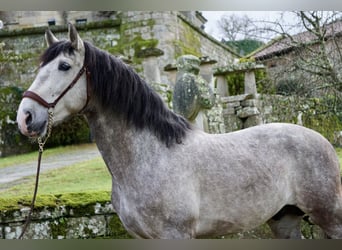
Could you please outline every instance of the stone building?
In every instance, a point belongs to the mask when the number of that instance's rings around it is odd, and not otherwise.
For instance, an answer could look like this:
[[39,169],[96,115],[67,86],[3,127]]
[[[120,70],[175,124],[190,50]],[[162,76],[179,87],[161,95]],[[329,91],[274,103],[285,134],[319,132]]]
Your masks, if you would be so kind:
[[[310,31],[301,32],[291,36],[280,37],[273,40],[268,44],[247,56],[253,58],[258,62],[265,65],[270,76],[276,86],[278,93],[282,94],[287,91],[293,92],[300,91],[312,92],[315,86],[319,85],[325,82],[342,82],[342,78],[340,73],[342,69],[342,58],[341,54],[342,44],[342,19],[337,21],[320,26],[318,33],[314,30]],[[313,96],[319,96],[322,92],[315,92]]]
[[135,68],[138,73],[151,83],[158,82],[173,86],[175,70],[164,71],[166,65],[174,65],[178,56],[185,54],[191,54],[201,58],[208,58],[217,61],[217,65],[226,65],[239,56],[232,49],[224,45],[207,34],[203,30],[206,20],[199,11],[66,11],[16,11],[12,12],[0,12],[0,18],[5,26],[0,30],[1,48],[1,63],[7,64],[0,68],[0,85],[26,85],[33,79],[36,63],[30,63],[36,61],[39,54],[45,49],[43,33],[48,25],[58,37],[66,37],[66,23],[70,22],[77,25],[83,39],[91,42],[96,46],[122,57]]

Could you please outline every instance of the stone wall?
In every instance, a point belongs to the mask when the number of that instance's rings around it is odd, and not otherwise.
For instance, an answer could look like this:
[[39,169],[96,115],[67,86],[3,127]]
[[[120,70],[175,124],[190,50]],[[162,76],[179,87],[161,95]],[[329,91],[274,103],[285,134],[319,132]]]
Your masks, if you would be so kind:
[[[44,34],[46,27],[38,27],[36,28],[30,28],[12,31],[0,30],[0,37],[2,45],[2,49],[0,51],[0,86],[14,86],[26,88],[32,83],[37,73],[37,70],[39,66],[39,57],[46,48]],[[79,27],[80,34],[84,40],[91,42],[103,49],[107,48],[115,43],[115,41],[120,39],[119,30],[121,20],[111,20],[105,22],[89,24],[88,26]],[[58,39],[66,38],[67,34],[67,26],[64,25],[51,27]]]
[[258,125],[262,123],[260,115],[260,104],[257,96],[250,94],[245,94],[241,95],[231,96],[226,97],[222,97],[221,100],[223,107],[223,115],[225,127],[227,132],[230,132]]
[[[170,64],[175,64],[177,58],[182,55],[189,54],[199,57],[209,57],[214,60],[218,61],[218,65],[223,65],[231,63],[238,55],[228,47],[222,44],[207,34],[202,30],[187,19],[184,15],[177,11],[150,12],[144,11],[129,11],[122,13],[122,26],[123,31],[122,36],[126,41],[123,49],[124,55],[133,60],[133,65],[138,72],[144,72],[139,63],[145,58],[136,59],[135,56],[140,50],[150,46],[160,49],[164,53],[155,59],[159,69],[161,83],[165,83],[171,86],[174,86],[174,80],[168,72],[164,71],[164,67]],[[136,46],[138,42],[142,46]]]
[[[64,200],[67,195],[45,196],[38,196],[36,209],[34,211],[31,222],[24,236],[24,239],[78,239],[101,238],[124,239],[132,238],[123,227],[109,200],[109,193],[104,193],[108,198],[103,197],[99,199],[86,202],[82,202],[82,199],[90,194],[76,194],[72,195],[72,199]],[[29,197],[26,197],[25,201],[18,197],[17,198],[1,199],[0,220],[0,239],[18,239],[22,231],[25,220],[29,210]],[[217,238],[244,239],[270,239],[274,237],[266,224],[265,224],[249,231],[220,237]],[[307,222],[303,222],[302,227],[303,238],[322,238],[321,230]],[[39,204],[43,199],[52,200],[54,204]],[[5,208],[6,204],[9,207]]]
[[[97,198],[99,194],[92,194],[86,193],[82,194],[47,196],[38,196],[36,207],[32,215],[32,220],[24,235],[24,239],[74,239],[97,238],[131,238],[124,229],[109,200],[110,193],[104,192],[99,195],[103,197]],[[7,199],[1,198],[0,225],[0,239],[17,239],[21,233],[29,211],[29,197],[23,198],[18,197]],[[87,201],[82,201],[86,196],[92,197]],[[8,207],[4,207],[6,203]],[[51,203],[48,204],[47,200]]]

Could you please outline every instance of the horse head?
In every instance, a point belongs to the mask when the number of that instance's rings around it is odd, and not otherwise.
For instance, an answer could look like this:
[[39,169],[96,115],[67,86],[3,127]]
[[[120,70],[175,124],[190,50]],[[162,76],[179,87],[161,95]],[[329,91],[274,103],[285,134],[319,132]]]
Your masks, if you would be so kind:
[[73,114],[80,112],[86,105],[88,100],[87,89],[87,77],[84,73],[88,71],[84,65],[85,49],[84,44],[73,24],[68,24],[68,40],[59,41],[50,30],[46,30],[45,37],[48,47],[41,57],[41,62],[38,74],[29,89],[24,93],[23,98],[18,108],[17,117],[18,126],[22,134],[31,137],[43,137],[47,132],[48,121],[49,117],[48,113],[53,108],[53,117],[55,125],[65,120]]

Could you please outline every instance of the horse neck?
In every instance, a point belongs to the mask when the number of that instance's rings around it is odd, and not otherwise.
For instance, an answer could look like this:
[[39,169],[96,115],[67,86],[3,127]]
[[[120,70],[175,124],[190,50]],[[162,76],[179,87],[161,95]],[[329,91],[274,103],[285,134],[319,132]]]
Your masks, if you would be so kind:
[[134,171],[134,168],[139,165],[139,162],[147,163],[152,160],[152,155],[166,147],[147,129],[135,129],[130,126],[122,119],[116,115],[103,112],[93,112],[86,115],[92,134],[94,137],[98,148],[112,175],[120,179],[129,171]]

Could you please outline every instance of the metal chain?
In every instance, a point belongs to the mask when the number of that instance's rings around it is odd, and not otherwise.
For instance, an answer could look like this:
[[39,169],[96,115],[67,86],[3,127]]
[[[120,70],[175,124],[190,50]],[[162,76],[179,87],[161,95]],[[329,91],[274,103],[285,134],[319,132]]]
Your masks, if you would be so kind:
[[47,134],[44,139],[42,137],[38,137],[38,140],[37,138],[39,148],[39,152],[43,152],[45,143],[46,143],[51,134],[52,129],[53,125],[53,118],[54,112],[53,114],[53,109],[49,108],[51,109],[48,109],[48,121],[47,130]]
[[23,239],[23,237],[31,220],[31,218],[35,203],[38,189],[39,178],[41,161],[42,155],[44,150],[44,146],[51,134],[52,129],[53,125],[53,110],[49,108],[48,113],[48,117],[47,134],[45,138],[38,137],[37,141],[38,141],[39,150],[37,167],[36,178],[35,187],[33,197],[31,203],[30,210],[25,223],[22,231],[19,237],[19,239]]

